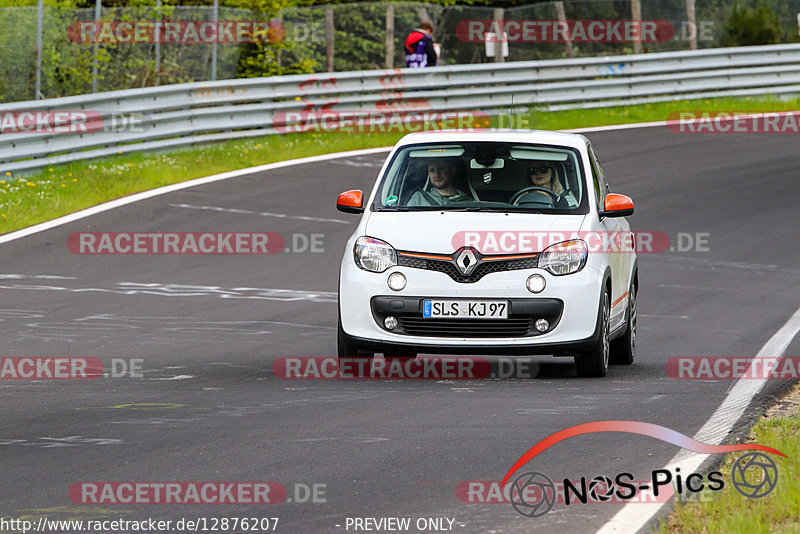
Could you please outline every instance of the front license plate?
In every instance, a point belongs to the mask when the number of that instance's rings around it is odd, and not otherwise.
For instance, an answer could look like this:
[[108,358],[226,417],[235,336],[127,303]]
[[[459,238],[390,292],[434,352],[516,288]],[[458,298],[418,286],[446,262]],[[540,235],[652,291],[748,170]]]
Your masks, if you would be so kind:
[[423,318],[439,318],[462,319],[480,318],[485,319],[508,319],[509,301],[486,301],[482,300],[478,301],[462,300],[423,300]]

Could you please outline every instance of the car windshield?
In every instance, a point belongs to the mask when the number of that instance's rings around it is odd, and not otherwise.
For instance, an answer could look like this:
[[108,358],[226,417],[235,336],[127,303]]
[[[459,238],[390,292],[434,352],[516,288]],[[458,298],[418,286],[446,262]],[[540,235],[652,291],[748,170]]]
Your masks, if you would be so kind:
[[586,213],[588,209],[585,184],[579,152],[573,148],[551,145],[487,142],[466,142],[458,143],[411,145],[403,148],[396,153],[380,185],[372,208],[379,211],[446,210],[559,213]]

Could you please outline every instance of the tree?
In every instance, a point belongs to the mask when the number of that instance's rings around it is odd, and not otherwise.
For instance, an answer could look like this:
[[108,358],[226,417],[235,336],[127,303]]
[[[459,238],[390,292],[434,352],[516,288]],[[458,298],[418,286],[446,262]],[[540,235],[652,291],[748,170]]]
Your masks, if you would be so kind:
[[755,7],[747,7],[735,6],[725,25],[723,41],[723,46],[745,46],[775,44],[780,42],[782,32],[779,19],[775,12],[766,4],[762,4]]

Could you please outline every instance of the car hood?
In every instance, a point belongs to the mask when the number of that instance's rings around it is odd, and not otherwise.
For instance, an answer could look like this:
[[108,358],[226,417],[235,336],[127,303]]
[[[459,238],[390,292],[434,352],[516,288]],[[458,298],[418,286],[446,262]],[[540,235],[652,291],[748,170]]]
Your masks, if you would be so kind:
[[365,226],[365,235],[386,241],[397,250],[443,254],[450,254],[466,245],[474,246],[481,254],[509,254],[539,252],[550,244],[569,239],[572,234],[580,231],[585,215],[567,215],[447,211],[418,211],[414,212],[372,212]]

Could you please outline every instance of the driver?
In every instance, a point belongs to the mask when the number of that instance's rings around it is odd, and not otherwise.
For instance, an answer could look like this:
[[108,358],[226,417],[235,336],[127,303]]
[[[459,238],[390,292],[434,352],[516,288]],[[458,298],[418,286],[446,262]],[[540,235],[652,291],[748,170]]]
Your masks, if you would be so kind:
[[450,158],[437,158],[429,160],[427,165],[428,179],[433,188],[429,191],[420,190],[414,193],[406,206],[414,207],[423,206],[443,206],[455,202],[461,202],[473,200],[471,196],[455,188],[455,177],[457,166],[457,160]]
[[[554,166],[551,162],[547,161],[531,160],[528,165],[528,177],[530,182],[530,186],[542,187],[551,190],[557,196],[563,195],[564,191],[562,186],[557,176],[556,170]],[[552,204],[554,199],[550,195],[543,191],[532,190],[526,193],[520,197],[516,204],[533,203],[543,203]],[[566,199],[570,206],[578,205],[571,193],[568,193],[561,198]]]

